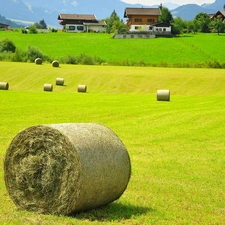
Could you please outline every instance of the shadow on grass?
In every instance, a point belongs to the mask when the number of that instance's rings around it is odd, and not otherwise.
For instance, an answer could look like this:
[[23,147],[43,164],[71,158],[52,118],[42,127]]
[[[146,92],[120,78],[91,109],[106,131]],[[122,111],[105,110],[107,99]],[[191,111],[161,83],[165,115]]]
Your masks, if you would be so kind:
[[119,203],[111,203],[109,205],[95,209],[88,211],[74,214],[70,215],[71,217],[82,220],[98,221],[101,222],[105,221],[124,220],[129,219],[133,217],[136,217],[149,212],[154,212],[155,210],[151,208],[146,207],[138,206],[127,205]]

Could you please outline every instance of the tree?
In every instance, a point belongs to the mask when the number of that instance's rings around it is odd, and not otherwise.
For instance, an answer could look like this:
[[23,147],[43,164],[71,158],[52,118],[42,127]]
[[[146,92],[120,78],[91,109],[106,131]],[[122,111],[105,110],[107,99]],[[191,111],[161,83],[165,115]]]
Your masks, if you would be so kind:
[[159,22],[171,23],[173,21],[173,17],[171,13],[168,8],[164,7],[162,5],[160,6],[161,12],[162,15],[159,17]]
[[47,25],[44,20],[43,18],[42,20],[40,20],[39,24],[41,25],[41,29],[47,29]]
[[125,33],[127,32],[129,28],[125,25],[123,21],[121,21],[115,20],[113,23],[113,25],[110,32],[113,33]]
[[29,27],[29,32],[32,34],[36,34],[37,33],[37,29],[36,26],[33,25]]
[[112,28],[115,21],[120,22],[120,19],[115,10],[114,9],[110,17],[105,20],[107,24],[106,28],[106,32],[108,33],[112,32]]
[[47,29],[47,26],[44,20],[44,19],[40,20],[39,22],[40,23],[36,22],[32,25],[35,26],[37,30],[38,29]]
[[14,43],[10,40],[6,38],[0,41],[0,52],[10,52],[14,53],[16,49],[16,47]]
[[222,20],[221,18],[215,18],[210,22],[209,26],[211,29],[212,30],[216,30],[219,36],[219,33],[223,32],[225,29],[225,25]]
[[200,12],[202,13],[198,13],[194,19],[193,21],[195,29],[199,29],[197,30],[195,31],[205,32],[209,32],[209,28],[210,18],[208,14],[206,13]]
[[186,22],[184,20],[183,21],[181,17],[176,17],[178,18],[173,19],[172,26],[172,30],[173,34],[176,34],[174,35],[182,33],[185,28],[187,28]]

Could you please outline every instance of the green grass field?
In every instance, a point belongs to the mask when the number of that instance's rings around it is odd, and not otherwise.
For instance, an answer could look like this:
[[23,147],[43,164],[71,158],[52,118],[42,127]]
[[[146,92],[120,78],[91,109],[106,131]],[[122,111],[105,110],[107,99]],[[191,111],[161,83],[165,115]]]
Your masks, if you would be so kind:
[[65,33],[61,32],[55,33],[23,34],[19,32],[0,32],[0,40],[6,38],[6,37],[15,43],[17,47],[25,51],[29,45],[36,47],[44,54],[53,59],[59,60],[62,57],[69,56],[78,56],[82,54],[94,57],[98,57],[110,63],[119,63],[123,65],[128,64],[139,63],[139,65],[143,63],[154,66],[155,65],[160,66],[193,67],[216,60],[220,63],[225,63],[225,57],[224,53],[225,45],[225,35],[209,34],[190,34],[175,38],[138,39],[113,39],[111,34],[81,33],[77,34],[71,33]]
[[[9,91],[0,90],[0,200],[0,224],[106,224],[225,224],[225,159],[224,155],[225,147],[224,129],[225,125],[225,81],[224,70],[206,69],[182,69],[142,67],[81,66],[63,65],[58,68],[53,68],[50,63],[39,66],[32,63],[8,63],[0,62],[0,82],[9,82]],[[64,216],[44,215],[17,210],[15,206],[8,195],[4,182],[3,162],[6,150],[12,139],[19,131],[30,126],[40,124],[63,123],[68,122],[95,122],[103,124],[111,128],[122,140],[126,146],[131,158],[132,168],[132,176],[127,189],[120,199],[105,207],[81,213],[68,217]],[[156,93],[157,89],[171,89],[171,102],[156,102]],[[55,87],[55,80],[58,76],[65,79],[65,87]],[[54,84],[53,92],[43,92],[43,83],[50,83]],[[77,84],[86,84],[88,93],[77,93]]]

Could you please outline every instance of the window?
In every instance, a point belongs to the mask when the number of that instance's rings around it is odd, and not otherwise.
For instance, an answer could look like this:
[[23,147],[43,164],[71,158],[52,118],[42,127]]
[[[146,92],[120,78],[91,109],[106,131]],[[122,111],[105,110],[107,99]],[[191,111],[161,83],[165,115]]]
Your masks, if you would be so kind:
[[84,30],[84,27],[82,26],[77,26],[77,30],[82,31]]
[[140,18],[135,18],[135,20],[133,21],[138,22],[142,22],[142,19]]
[[166,31],[166,28],[163,28],[163,31]]
[[135,26],[135,30],[139,30],[139,26]]
[[150,23],[154,22],[154,19],[148,19],[147,22],[152,22]]
[[71,30],[75,30],[75,26],[69,26],[68,29]]

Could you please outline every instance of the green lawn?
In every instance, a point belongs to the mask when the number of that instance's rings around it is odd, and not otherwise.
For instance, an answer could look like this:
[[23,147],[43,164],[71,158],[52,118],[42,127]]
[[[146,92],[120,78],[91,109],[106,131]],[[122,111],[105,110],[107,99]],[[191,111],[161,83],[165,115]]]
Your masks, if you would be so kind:
[[139,65],[143,62],[150,65],[166,65],[192,67],[204,63],[212,62],[216,60],[221,63],[225,63],[225,58],[223,49],[225,49],[225,35],[209,34],[196,34],[184,35],[180,37],[174,38],[139,39],[113,39],[111,34],[81,33],[77,34],[61,32],[55,33],[23,34],[19,32],[0,32],[0,40],[6,37],[14,42],[17,47],[25,51],[28,46],[35,46],[44,54],[53,59],[59,59],[66,56],[78,56],[81,54],[85,54],[94,57],[99,57],[107,62],[111,62],[123,63],[124,66],[126,62],[135,63],[136,61]]
[[[224,88],[225,78],[223,70],[203,69],[187,69],[126,67],[82,66],[62,65],[58,68],[52,68],[50,64],[39,66],[29,63],[6,63],[0,62],[0,81],[9,82],[9,91],[0,90],[0,200],[0,224],[125,224],[225,224],[225,159],[224,155],[225,147],[224,131],[225,123],[225,93]],[[102,208],[80,213],[70,217],[49,215],[42,215],[17,210],[7,193],[4,182],[3,165],[5,152],[13,137],[21,130],[30,126],[40,124],[63,123],[67,122],[95,122],[103,124],[111,128],[122,140],[126,146],[131,158],[132,168],[132,175],[127,189],[119,200]],[[156,102],[156,93],[157,89],[171,89],[171,102]],[[88,88],[88,93],[77,93],[77,84],[86,84]],[[56,87],[54,82],[57,77],[64,77],[66,86]],[[50,83],[54,84],[53,92],[43,92],[43,83]]]

